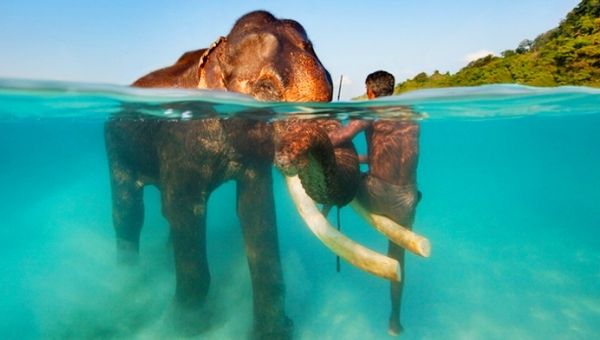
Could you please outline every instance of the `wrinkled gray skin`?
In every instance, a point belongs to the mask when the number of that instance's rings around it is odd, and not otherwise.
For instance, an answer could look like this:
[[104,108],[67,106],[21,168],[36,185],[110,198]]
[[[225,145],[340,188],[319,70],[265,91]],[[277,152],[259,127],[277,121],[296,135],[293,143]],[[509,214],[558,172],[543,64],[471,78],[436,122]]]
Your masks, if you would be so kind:
[[[116,116],[106,123],[105,136],[112,189],[114,227],[116,232],[118,256],[125,263],[137,255],[144,214],[143,186],[154,185],[161,191],[162,211],[170,225],[174,252],[176,275],[175,307],[180,311],[196,310],[205,300],[211,282],[206,251],[206,205],[211,192],[225,181],[235,180],[237,184],[237,213],[241,224],[252,282],[254,305],[254,337],[261,339],[284,339],[292,336],[292,325],[284,311],[284,285],[279,254],[271,173],[274,146],[273,127],[264,121],[245,119],[206,119],[183,121],[120,119]],[[135,82],[133,86],[219,89],[249,94],[260,100],[295,101],[330,101],[332,94],[331,78],[317,57],[303,28],[295,21],[277,19],[267,12],[258,11],[247,14],[238,20],[228,36],[209,48],[186,53],[173,65],[148,74]],[[192,327],[202,328],[197,319]]]

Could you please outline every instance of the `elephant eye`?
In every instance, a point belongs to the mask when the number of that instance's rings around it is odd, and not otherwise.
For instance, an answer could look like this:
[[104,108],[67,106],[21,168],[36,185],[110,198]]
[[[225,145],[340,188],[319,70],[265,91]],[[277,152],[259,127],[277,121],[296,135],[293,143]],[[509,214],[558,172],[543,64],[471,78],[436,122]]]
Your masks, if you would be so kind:
[[282,101],[282,93],[279,88],[271,79],[261,79],[254,84],[253,89],[253,96],[257,99],[263,101]]

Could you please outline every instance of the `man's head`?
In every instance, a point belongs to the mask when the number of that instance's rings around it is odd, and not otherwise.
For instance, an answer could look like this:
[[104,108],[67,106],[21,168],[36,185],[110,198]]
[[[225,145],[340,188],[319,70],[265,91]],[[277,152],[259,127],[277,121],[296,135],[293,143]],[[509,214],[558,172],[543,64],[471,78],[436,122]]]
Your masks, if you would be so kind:
[[387,96],[392,95],[394,90],[395,80],[393,75],[385,71],[379,70],[368,75],[365,82],[366,83],[367,93],[368,98],[371,99],[383,96]]

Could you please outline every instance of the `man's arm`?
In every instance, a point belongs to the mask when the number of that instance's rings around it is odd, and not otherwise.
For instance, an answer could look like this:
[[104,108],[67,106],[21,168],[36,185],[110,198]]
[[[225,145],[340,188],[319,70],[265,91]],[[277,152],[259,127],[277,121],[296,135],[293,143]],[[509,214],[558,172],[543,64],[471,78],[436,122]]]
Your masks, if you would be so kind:
[[358,119],[356,120],[352,120],[345,126],[335,130],[328,133],[328,135],[334,147],[344,143],[350,141],[360,132],[366,129],[372,122],[368,120],[362,120]]

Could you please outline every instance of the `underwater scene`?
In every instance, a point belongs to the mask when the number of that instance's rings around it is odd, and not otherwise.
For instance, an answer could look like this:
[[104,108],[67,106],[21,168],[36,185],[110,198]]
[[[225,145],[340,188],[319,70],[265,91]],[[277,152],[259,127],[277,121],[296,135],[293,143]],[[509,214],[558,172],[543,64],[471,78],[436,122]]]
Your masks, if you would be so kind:
[[[113,215],[109,161],[105,144],[105,125],[110,119],[187,123],[210,119],[251,119],[271,123],[291,118],[332,118],[347,122],[355,118],[412,120],[420,125],[418,187],[422,194],[412,230],[430,240],[431,256],[406,255],[401,316],[404,339],[598,339],[600,332],[600,90],[582,87],[537,88],[512,85],[501,85],[416,91],[371,101],[320,103],[268,103],[229,93],[176,90],[145,90],[118,86],[0,79],[0,242],[0,337],[5,339],[122,338],[148,339],[178,337],[206,339],[245,339],[253,328],[253,291],[247,259],[257,255],[247,251],[236,208],[236,182],[228,181],[215,187],[206,205],[206,246],[211,279],[197,333],[182,335],[172,317],[176,285],[173,242],[156,185],[143,188],[143,221],[137,261],[125,264],[118,260]],[[277,232],[285,292],[285,313],[293,323],[294,339],[387,339],[390,308],[389,281],[367,273],[342,260],[338,272],[335,255],[306,227],[286,186],[285,176],[274,166],[272,170]],[[389,241],[347,205],[339,210],[340,231],[356,242],[385,255]],[[361,134],[353,140],[359,154],[366,153],[365,137]],[[328,216],[331,225],[338,226],[335,209]],[[253,199],[260,205],[265,198],[258,194]]]

